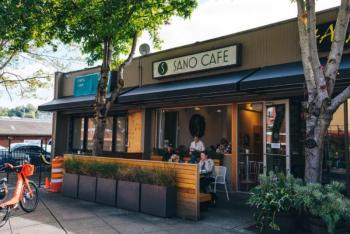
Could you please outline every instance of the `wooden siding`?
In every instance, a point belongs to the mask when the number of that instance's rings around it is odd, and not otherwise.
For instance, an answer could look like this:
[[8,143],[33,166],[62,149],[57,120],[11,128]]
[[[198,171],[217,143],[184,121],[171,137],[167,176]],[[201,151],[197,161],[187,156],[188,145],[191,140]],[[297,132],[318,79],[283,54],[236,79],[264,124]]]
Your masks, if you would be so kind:
[[198,220],[200,216],[199,201],[199,177],[198,168],[197,164],[183,164],[173,163],[154,161],[140,160],[136,160],[117,158],[86,156],[79,155],[65,154],[64,159],[72,158],[73,157],[79,160],[97,161],[115,163],[121,165],[132,167],[152,168],[157,169],[175,169],[176,173],[177,193],[177,216],[181,218],[193,220]]
[[136,112],[130,112],[128,116],[128,153],[135,153],[142,152],[142,114],[141,110]]

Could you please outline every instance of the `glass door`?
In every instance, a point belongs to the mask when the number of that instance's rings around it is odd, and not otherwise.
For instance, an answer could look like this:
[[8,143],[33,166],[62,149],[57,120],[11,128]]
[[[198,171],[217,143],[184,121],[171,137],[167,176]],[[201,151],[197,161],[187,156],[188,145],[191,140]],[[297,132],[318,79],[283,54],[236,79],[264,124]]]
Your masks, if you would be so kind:
[[282,172],[286,174],[290,174],[290,168],[289,145],[289,100],[279,100],[281,101],[265,102],[264,107],[264,172],[267,173],[271,171],[278,172]]

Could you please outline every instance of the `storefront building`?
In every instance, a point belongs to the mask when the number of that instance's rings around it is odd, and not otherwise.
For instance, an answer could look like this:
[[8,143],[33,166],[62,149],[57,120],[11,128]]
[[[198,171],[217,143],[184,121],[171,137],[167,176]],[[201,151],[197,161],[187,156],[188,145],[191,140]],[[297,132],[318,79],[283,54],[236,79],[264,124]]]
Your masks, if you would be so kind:
[[[125,87],[117,102],[113,107],[107,122],[104,145],[105,154],[112,157],[121,157],[150,159],[154,148],[164,148],[171,144],[175,148],[188,149],[194,135],[199,134],[206,147],[215,149],[223,138],[230,144],[222,162],[228,169],[228,179],[232,189],[245,191],[256,184],[258,174],[272,170],[282,171],[302,178],[304,171],[304,158],[303,149],[305,130],[304,112],[306,96],[306,90],[301,61],[296,18],[274,24],[218,38],[135,58],[131,65],[127,67],[125,74]],[[60,155],[67,153],[91,153],[94,130],[93,115],[94,96],[99,76],[99,67],[66,73],[56,73],[54,100],[39,107],[40,111],[54,111],[53,145],[54,155]],[[324,180],[337,179],[346,180],[346,157],[348,157],[348,104],[344,103],[335,114],[327,135],[324,162]],[[318,14],[318,29],[317,33],[320,47],[320,57],[326,57],[333,31],[332,31],[337,12],[333,9]],[[346,47],[336,87],[337,93],[350,84],[350,50]],[[114,83],[116,76],[112,72],[110,86]]]

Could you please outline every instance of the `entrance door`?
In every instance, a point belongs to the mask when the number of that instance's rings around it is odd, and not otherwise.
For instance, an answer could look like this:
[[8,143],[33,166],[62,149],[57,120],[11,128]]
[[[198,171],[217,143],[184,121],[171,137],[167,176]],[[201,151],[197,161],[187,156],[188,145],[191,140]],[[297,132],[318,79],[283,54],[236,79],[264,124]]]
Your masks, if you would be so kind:
[[278,172],[283,172],[290,175],[289,138],[289,100],[279,100],[281,101],[265,102],[264,107],[264,170],[265,174],[271,171]]

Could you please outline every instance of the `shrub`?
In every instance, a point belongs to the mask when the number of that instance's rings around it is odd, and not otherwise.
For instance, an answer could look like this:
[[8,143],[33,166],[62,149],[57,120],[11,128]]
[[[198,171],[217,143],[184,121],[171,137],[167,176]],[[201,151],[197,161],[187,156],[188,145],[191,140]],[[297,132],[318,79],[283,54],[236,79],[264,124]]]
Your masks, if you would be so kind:
[[79,174],[89,176],[96,176],[97,170],[97,166],[98,162],[96,161],[81,161],[81,165],[80,172]]
[[124,181],[137,182],[145,184],[149,184],[170,187],[175,187],[176,183],[175,170],[148,169],[142,168],[134,168],[124,167],[119,169],[119,179]]
[[350,215],[350,201],[344,197],[345,196],[341,193],[346,187],[341,183],[337,182],[333,182],[330,184],[325,185],[317,184],[308,184],[304,186],[298,186],[296,189],[297,194],[296,201],[297,208],[301,209],[313,216],[321,218],[327,226],[329,233],[334,233],[336,224],[340,220],[346,216]]
[[274,230],[280,230],[279,226],[276,222],[276,216],[281,213],[286,213],[294,210],[295,204],[295,196],[296,198],[295,187],[302,184],[301,180],[296,179],[291,176],[286,177],[282,174],[275,174],[272,172],[267,176],[260,175],[260,184],[251,190],[251,194],[248,201],[249,205],[255,208],[254,217],[261,231],[267,226]]
[[76,158],[70,158],[72,159],[68,159],[64,160],[64,168],[66,173],[78,174],[80,173],[81,165],[81,161],[74,159]]
[[96,172],[96,176],[102,178],[114,179],[118,179],[118,173],[120,168],[117,164],[111,163],[97,163],[95,167]]

